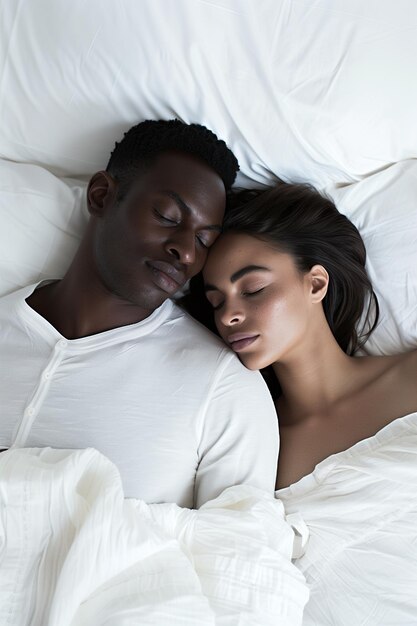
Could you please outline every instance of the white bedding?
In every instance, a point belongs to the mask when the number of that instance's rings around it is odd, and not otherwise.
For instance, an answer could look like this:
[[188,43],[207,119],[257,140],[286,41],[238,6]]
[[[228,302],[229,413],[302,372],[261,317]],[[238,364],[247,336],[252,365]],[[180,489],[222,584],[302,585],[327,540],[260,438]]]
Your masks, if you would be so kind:
[[[247,186],[272,183],[276,177],[310,182],[327,192],[362,231],[368,251],[368,268],[381,304],[381,321],[364,349],[371,354],[390,354],[417,347],[417,135],[416,112],[417,4],[415,0],[257,0],[89,0],[0,0],[0,295],[45,278],[62,277],[88,220],[85,204],[86,179],[105,165],[114,143],[128,127],[145,118],[172,118],[205,124],[228,142],[241,163],[240,183]],[[170,505],[154,507],[122,501],[114,468],[92,453],[15,452],[0,455],[1,475],[4,480],[7,458],[26,480],[14,484],[15,507],[11,507],[11,483],[1,485],[0,527],[0,568],[0,618],[9,626],[25,623],[16,611],[36,609],[36,626],[115,626],[135,622],[154,624],[257,624],[248,607],[276,611],[285,626],[298,622],[303,600],[302,582],[288,565],[285,537],[269,531],[283,522],[281,506],[260,498],[257,506],[267,515],[262,523],[241,489],[227,494],[235,504],[217,503],[218,508],[185,513]],[[313,536],[299,565],[313,587],[305,624],[334,626],[333,618],[348,626],[399,626],[394,609],[407,626],[416,624],[416,468],[413,417],[383,431],[400,434],[377,449],[365,442],[320,464],[315,473],[282,495],[291,515],[301,510]],[[203,593],[210,575],[195,568],[209,538],[220,551],[206,567],[222,575],[222,583]],[[90,463],[114,486],[91,497],[86,479]],[[258,577],[250,595],[233,594],[232,575]],[[258,563],[252,531],[261,524],[266,545]],[[228,589],[232,595],[229,616],[218,610]],[[216,531],[208,529],[209,517],[223,521]],[[398,520],[384,515],[384,505],[398,512]],[[61,507],[47,512],[48,496]],[[269,624],[267,612],[258,623]]]
[[415,0],[233,0],[70,0],[1,0],[0,5],[0,156],[11,160],[37,163],[67,176],[88,175],[105,166],[111,148],[125,130],[141,119],[178,117],[184,121],[204,123],[232,145],[242,167],[241,183],[269,183],[275,176],[308,181],[321,187],[333,182],[349,183],[395,162],[416,156],[417,127],[415,123],[417,36],[417,5]]
[[171,504],[146,505],[143,501],[123,499],[120,477],[115,466],[95,450],[73,451],[31,448],[0,453],[0,623],[9,626],[151,626],[215,626],[299,626],[308,593],[303,576],[292,563],[294,532],[285,519],[282,504],[270,495],[250,487],[232,487],[197,511],[180,508]]
[[371,438],[362,441],[345,451],[331,456],[319,464],[314,471],[290,487],[279,490],[276,495],[282,500],[287,514],[299,513],[309,529],[310,535],[304,556],[297,560],[297,564],[305,576],[312,594],[305,610],[303,626],[415,626],[417,620],[417,412],[393,421]]

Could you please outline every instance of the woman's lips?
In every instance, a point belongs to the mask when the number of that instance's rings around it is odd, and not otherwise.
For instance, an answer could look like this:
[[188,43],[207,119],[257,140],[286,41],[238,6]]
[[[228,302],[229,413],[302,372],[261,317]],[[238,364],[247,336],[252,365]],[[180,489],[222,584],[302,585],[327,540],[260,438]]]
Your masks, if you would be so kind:
[[235,352],[239,352],[243,350],[247,347],[251,345],[258,339],[259,335],[248,334],[242,333],[238,333],[230,336],[227,340],[230,346]]

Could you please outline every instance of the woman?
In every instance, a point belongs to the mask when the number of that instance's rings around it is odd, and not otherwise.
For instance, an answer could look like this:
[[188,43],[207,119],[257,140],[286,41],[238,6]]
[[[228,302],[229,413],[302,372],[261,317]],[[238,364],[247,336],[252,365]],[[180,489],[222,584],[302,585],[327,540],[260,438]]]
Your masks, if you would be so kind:
[[[224,232],[212,247],[204,272],[205,289],[219,334],[250,370],[270,367],[279,387],[275,400],[280,426],[281,447],[277,476],[277,497],[282,499],[289,514],[300,514],[310,529],[310,538],[305,556],[298,561],[311,586],[311,599],[306,609],[305,624],[354,625],[417,624],[417,533],[417,352],[385,357],[353,357],[377,323],[378,307],[365,268],[365,247],[355,226],[335,208],[334,204],[307,186],[281,184],[269,191],[253,195],[246,204],[232,208],[225,219]],[[357,329],[362,319],[367,332]]]

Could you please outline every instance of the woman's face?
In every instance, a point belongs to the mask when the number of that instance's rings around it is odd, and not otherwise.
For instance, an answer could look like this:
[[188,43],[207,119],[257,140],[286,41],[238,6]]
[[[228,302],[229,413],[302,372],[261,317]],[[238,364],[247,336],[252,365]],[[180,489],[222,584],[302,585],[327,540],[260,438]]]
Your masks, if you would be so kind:
[[314,289],[310,272],[303,274],[298,270],[291,255],[275,250],[271,244],[248,235],[236,233],[226,233],[220,237],[211,249],[203,273],[207,297],[214,310],[216,326],[222,338],[239,356],[248,369],[259,369],[276,362],[283,362],[302,349],[303,340],[308,334],[313,302],[312,293]]

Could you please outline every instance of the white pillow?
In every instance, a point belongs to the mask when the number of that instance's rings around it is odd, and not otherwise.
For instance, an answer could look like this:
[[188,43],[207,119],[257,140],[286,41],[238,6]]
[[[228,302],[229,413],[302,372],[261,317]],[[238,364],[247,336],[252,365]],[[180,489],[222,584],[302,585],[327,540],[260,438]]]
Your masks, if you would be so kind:
[[417,160],[408,160],[394,165],[357,183],[346,186],[330,186],[325,190],[332,198],[340,211],[349,217],[358,228],[364,240],[367,251],[367,270],[378,298],[381,311],[379,324],[365,345],[365,352],[369,354],[393,354],[417,348]]
[[39,163],[62,175],[89,175],[105,166],[115,142],[132,125],[146,118],[179,118],[187,122],[202,122],[224,139],[236,153],[242,168],[241,185],[272,182],[274,175],[290,180],[307,180],[320,188],[331,182],[351,182],[390,163],[416,156],[417,134],[414,105],[417,100],[417,82],[415,78],[417,3],[413,0],[366,2],[359,0],[263,0],[259,2],[236,0],[124,0],[118,3],[111,0],[37,0],[33,2],[3,1],[0,6],[0,115],[0,156],[13,160]]
[[39,280],[62,277],[66,270],[77,248],[88,219],[85,201],[86,183],[80,181],[60,180],[44,169],[38,166],[14,163],[0,160],[0,296]]

